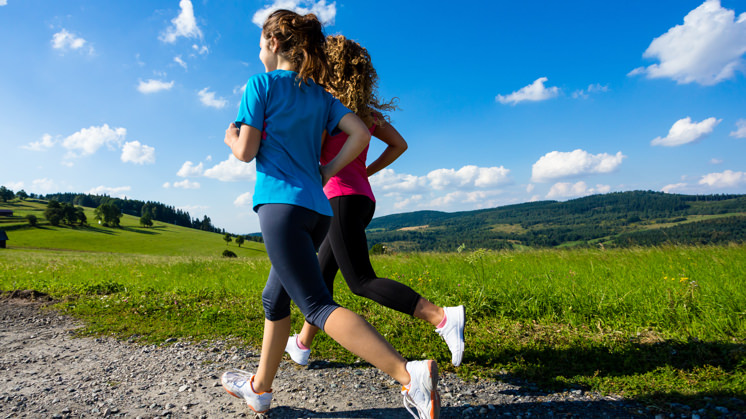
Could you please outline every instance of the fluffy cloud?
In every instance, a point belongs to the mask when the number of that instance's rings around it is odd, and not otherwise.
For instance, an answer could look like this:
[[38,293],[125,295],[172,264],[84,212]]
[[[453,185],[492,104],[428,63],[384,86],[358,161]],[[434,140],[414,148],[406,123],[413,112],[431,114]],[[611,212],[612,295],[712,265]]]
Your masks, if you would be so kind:
[[54,34],[51,42],[53,48],[64,52],[72,50],[86,50],[90,53],[93,53],[93,48],[89,46],[86,47],[87,42],[86,40],[71,33],[64,29]]
[[142,144],[138,141],[133,141],[131,142],[126,142],[122,148],[121,161],[125,162],[129,162],[142,165],[147,163],[151,164],[155,163],[155,151],[154,147],[149,146]]
[[495,96],[497,101],[503,104],[510,104],[514,105],[521,102],[528,101],[541,101],[553,98],[559,95],[559,87],[545,87],[544,84],[548,79],[547,77],[541,77],[529,85],[524,87],[506,96],[500,95]]
[[255,160],[253,160],[249,163],[246,163],[239,160],[231,154],[228,159],[221,162],[211,168],[204,171],[204,175],[205,177],[217,179],[221,181],[255,181],[256,177]]
[[302,15],[310,13],[314,13],[323,25],[334,25],[336,13],[336,2],[332,2],[328,5],[325,0],[314,1],[312,0],[275,0],[272,4],[259,10],[253,15],[252,22],[261,28],[267,17],[273,12],[279,9],[285,9],[294,11]]
[[669,131],[669,133],[665,138],[657,137],[651,141],[651,146],[666,146],[670,147],[683,145],[689,143],[699,140],[712,132],[717,125],[721,122],[721,119],[717,119],[713,117],[709,118],[697,123],[692,123],[691,117],[686,117],[675,122]]
[[700,185],[707,185],[714,188],[721,188],[734,187],[746,184],[746,172],[736,172],[729,170],[719,173],[711,173],[703,176],[699,182]]
[[593,194],[608,193],[611,189],[609,185],[596,185],[596,188],[589,188],[584,181],[580,181],[574,184],[561,182],[553,185],[546,196],[548,199],[568,197],[576,197],[589,195]]
[[93,154],[101,147],[105,145],[112,150],[118,148],[126,136],[126,128],[110,128],[107,123],[101,126],[92,126],[81,130],[64,139],[61,144],[69,151],[67,157],[75,157]]
[[585,99],[589,98],[591,94],[607,92],[608,90],[608,86],[602,85],[598,84],[593,84],[589,85],[587,89],[583,89],[577,90],[572,93],[572,97],[577,99],[578,98]]
[[7,5],[7,0],[0,0],[0,6],[4,6]]
[[436,169],[421,177],[408,174],[397,174],[391,169],[384,169],[369,179],[375,189],[386,192],[411,192],[426,189],[442,190],[447,189],[468,189],[493,187],[510,182],[509,175],[510,170],[503,167],[495,167],[481,168],[473,165],[469,165],[457,170],[451,169]]
[[182,166],[177,173],[177,176],[182,177],[195,177],[203,175],[203,163],[199,163],[196,167],[191,161],[186,161]]
[[60,190],[57,184],[54,180],[46,178],[42,178],[40,179],[36,179],[32,181],[31,190],[36,193],[45,193],[56,192]]
[[571,152],[565,152],[553,151],[546,154],[539,159],[532,167],[532,182],[544,182],[560,178],[585,175],[589,174],[608,173],[615,171],[621,164],[625,157],[620,150],[615,155],[611,155],[604,153],[593,155],[581,149],[577,149]]
[[202,38],[202,33],[198,26],[195,18],[193,6],[190,0],[181,0],[179,3],[181,10],[178,16],[171,20],[171,24],[161,35],[159,39],[164,42],[169,43],[174,43],[179,37],[192,38]]
[[158,92],[164,90],[170,90],[174,85],[174,81],[167,82],[159,80],[150,79],[146,81],[140,80],[137,89],[140,93],[147,94]]
[[252,194],[251,192],[247,192],[238,196],[234,201],[234,206],[241,207],[252,207]]
[[27,145],[20,147],[33,151],[44,151],[54,146],[57,142],[52,136],[48,134],[44,134],[41,140],[36,142],[32,142]]
[[682,84],[695,82],[704,85],[713,85],[733,77],[737,70],[743,71],[744,67],[743,55],[746,51],[746,13],[742,13],[736,20],[735,11],[722,8],[719,0],[708,0],[686,15],[683,25],[675,26],[659,37],[654,39],[643,55],[646,58],[657,59],[660,63],[633,70],[629,75],[645,74],[650,78],[670,78]]
[[123,198],[125,197],[125,193],[131,190],[131,186],[111,187],[107,187],[102,185],[97,187],[93,188],[86,193],[96,195],[108,195],[114,197]]
[[730,136],[737,138],[746,138],[746,119],[739,119],[736,123],[736,127],[737,127],[736,131],[730,132]]
[[189,179],[184,179],[183,181],[175,182],[171,185],[175,188],[188,189],[199,189],[201,185],[197,182],[193,182],[188,180]]
[[220,109],[224,108],[228,103],[227,99],[221,98],[215,98],[215,92],[209,92],[208,89],[210,88],[204,88],[198,92],[199,97],[201,102],[206,106],[215,108]]
[[175,57],[174,57],[173,61],[180,65],[180,66],[186,70],[188,66],[187,67],[187,63],[180,57],[182,56],[177,56]]
[[482,168],[471,165],[467,165],[458,170],[450,169],[439,169],[432,171],[425,176],[431,188],[441,190],[450,187],[461,187],[465,186],[482,187],[493,187],[507,182],[508,178],[509,170],[502,167],[496,167]]
[[665,186],[660,190],[666,193],[674,193],[678,191],[682,191],[687,189],[689,185],[686,183],[678,183],[674,184],[670,184]]

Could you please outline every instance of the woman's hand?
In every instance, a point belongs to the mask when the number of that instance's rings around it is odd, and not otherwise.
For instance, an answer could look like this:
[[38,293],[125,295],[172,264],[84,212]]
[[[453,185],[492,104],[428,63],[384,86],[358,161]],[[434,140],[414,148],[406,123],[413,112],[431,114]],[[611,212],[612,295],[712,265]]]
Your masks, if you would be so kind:
[[232,148],[233,144],[238,140],[239,136],[239,130],[236,126],[233,121],[225,131],[224,143]]

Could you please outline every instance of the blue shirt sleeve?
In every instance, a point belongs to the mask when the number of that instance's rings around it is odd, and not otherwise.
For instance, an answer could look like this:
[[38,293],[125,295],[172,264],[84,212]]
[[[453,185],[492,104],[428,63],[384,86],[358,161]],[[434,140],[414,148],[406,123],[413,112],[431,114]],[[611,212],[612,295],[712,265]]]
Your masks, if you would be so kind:
[[329,117],[326,126],[326,131],[331,135],[335,135],[339,133],[338,125],[343,116],[352,112],[347,108],[337,99],[330,95],[332,99],[332,102],[330,108]]
[[240,124],[247,124],[261,131],[264,129],[264,125],[266,104],[268,80],[264,74],[257,74],[248,80],[241,102],[236,120],[236,126],[240,126]]

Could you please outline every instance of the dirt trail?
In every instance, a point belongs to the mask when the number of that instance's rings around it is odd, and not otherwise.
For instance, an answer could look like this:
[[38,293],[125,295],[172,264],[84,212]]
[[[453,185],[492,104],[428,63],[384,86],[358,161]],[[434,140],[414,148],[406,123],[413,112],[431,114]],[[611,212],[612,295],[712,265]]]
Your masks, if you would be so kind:
[[[255,369],[258,362],[258,352],[239,348],[226,341],[203,342],[198,344],[176,341],[161,345],[145,345],[108,338],[75,338],[75,329],[82,325],[49,308],[48,302],[41,301],[28,294],[20,298],[0,298],[0,418],[140,417],[228,418],[254,415],[241,400],[229,396],[219,384],[219,375],[228,368]],[[373,368],[314,361],[307,367],[299,367],[289,361],[283,361],[274,386],[275,398],[266,418],[411,418],[402,406],[398,383]],[[447,372],[441,379],[442,418],[480,417],[623,417],[650,416],[643,406],[612,396],[605,396],[579,390],[555,393],[542,392],[528,384],[482,381],[466,382]]]

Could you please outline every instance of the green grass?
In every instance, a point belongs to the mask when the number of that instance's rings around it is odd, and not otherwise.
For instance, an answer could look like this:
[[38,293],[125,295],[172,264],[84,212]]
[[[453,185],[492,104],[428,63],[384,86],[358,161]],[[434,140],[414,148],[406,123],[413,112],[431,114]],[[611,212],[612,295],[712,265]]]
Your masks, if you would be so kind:
[[[0,203],[0,208],[14,210],[14,217],[0,217],[0,229],[5,229],[9,237],[7,246],[14,249],[32,249],[63,250],[177,256],[219,256],[227,248],[234,252],[240,257],[249,257],[259,255],[266,255],[263,244],[246,240],[240,249],[233,241],[228,246],[223,239],[223,235],[169,224],[156,221],[152,227],[141,227],[137,216],[123,215],[120,221],[120,228],[105,227],[97,224],[93,208],[84,208],[88,222],[88,226],[51,225],[44,219],[43,213],[47,203],[32,201],[15,201],[7,203]],[[35,214],[40,222],[36,227],[30,227],[24,217],[28,214]]]
[[[715,247],[674,247],[609,250],[585,249],[496,252],[468,249],[460,253],[404,254],[377,256],[372,261],[378,272],[408,285],[440,306],[463,304],[467,307],[466,351],[462,367],[452,368],[448,349],[429,325],[350,294],[341,277],[337,277],[336,301],[366,317],[407,359],[435,358],[443,369],[455,371],[465,378],[526,379],[548,389],[582,388],[623,395],[658,407],[674,401],[699,409],[710,403],[742,410],[732,397],[744,399],[746,380],[746,245]],[[257,348],[262,337],[263,315],[260,295],[270,266],[265,254],[249,250],[237,260],[204,255],[196,242],[184,244],[186,256],[171,256],[161,247],[141,243],[139,255],[128,246],[108,244],[128,254],[38,250],[20,248],[0,249],[0,290],[31,289],[44,292],[61,301],[58,307],[86,321],[85,334],[106,334],[158,343],[172,336],[194,340],[229,337]],[[352,362],[357,359],[322,334],[314,345],[313,358]],[[125,231],[118,235],[101,234],[113,240],[132,240],[145,236]],[[298,331],[303,319],[295,308],[292,327]],[[62,228],[52,234],[95,234]],[[219,235],[211,235],[217,243],[216,251],[226,248]],[[11,241],[23,231],[12,231]],[[186,233],[175,232],[175,237],[186,237]]]

